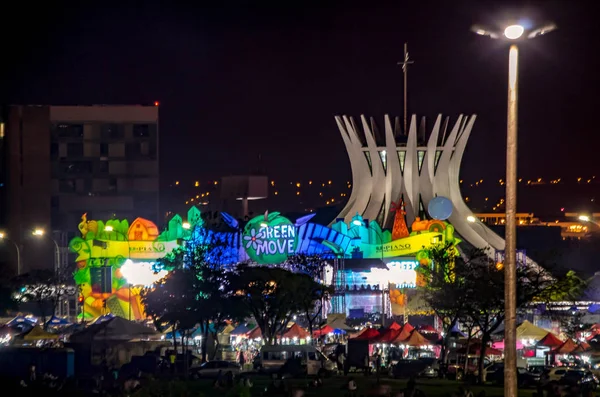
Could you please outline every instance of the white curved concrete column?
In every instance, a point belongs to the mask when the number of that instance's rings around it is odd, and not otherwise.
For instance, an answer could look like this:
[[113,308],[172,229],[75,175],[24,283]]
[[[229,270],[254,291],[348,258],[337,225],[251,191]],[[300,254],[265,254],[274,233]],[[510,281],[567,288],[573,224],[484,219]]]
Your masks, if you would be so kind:
[[[387,114],[384,119],[385,137],[385,146],[377,146],[372,123],[367,122],[366,116],[361,116],[362,132],[351,117],[344,116],[335,118],[349,156],[352,172],[352,192],[347,203],[338,216],[348,222],[357,213],[371,220],[376,219],[382,207],[384,208],[383,226],[390,227],[394,216],[390,213],[391,203],[399,201],[403,196],[409,225],[419,213],[419,204],[421,200],[426,209],[430,200],[437,196],[446,196],[453,202],[454,210],[449,220],[459,234],[476,248],[492,247],[495,251],[504,249],[504,240],[480,222],[471,223],[466,220],[474,215],[464,201],[460,189],[460,167],[468,139],[472,131],[476,116],[459,116],[447,135],[448,120],[442,121],[441,114],[437,117],[425,146],[418,146],[417,137],[417,120],[415,114],[411,118],[407,142],[398,144],[395,138],[390,118]],[[424,151],[423,164],[419,171],[419,151]],[[386,166],[383,165],[380,155],[382,151],[386,151]],[[399,153],[404,153],[404,163],[402,171]],[[360,138],[361,132],[365,138],[366,146]],[[370,166],[366,153],[370,156],[371,162]]]

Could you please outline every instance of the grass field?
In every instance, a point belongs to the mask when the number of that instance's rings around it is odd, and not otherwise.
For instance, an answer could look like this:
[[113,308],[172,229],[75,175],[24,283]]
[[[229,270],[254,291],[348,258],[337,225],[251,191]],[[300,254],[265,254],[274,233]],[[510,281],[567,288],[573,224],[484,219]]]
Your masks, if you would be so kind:
[[[208,380],[192,381],[154,381],[145,385],[143,389],[134,394],[135,397],[158,396],[205,396],[234,397],[262,396],[270,381],[266,376],[255,376],[251,378],[254,384],[249,394],[240,394],[240,390],[235,388],[228,390],[215,390],[212,386],[212,382]],[[289,391],[299,388],[305,391],[305,397],[334,397],[347,395],[345,388],[348,377],[336,376],[324,380],[323,386],[316,388],[308,386],[310,379],[294,379],[286,380]],[[451,397],[462,384],[455,381],[432,379],[422,379],[417,381],[417,389],[421,390],[426,397]],[[353,377],[359,386],[357,396],[366,396],[376,389],[376,378],[372,376],[367,378],[360,374]],[[503,395],[503,388],[490,385],[488,386],[468,386],[476,397],[482,390],[486,397],[499,397]],[[406,388],[406,380],[401,380],[382,378],[380,384],[391,386],[392,396]],[[531,397],[535,390],[529,389],[519,390],[519,396],[526,397]],[[289,396],[290,392],[280,395]]]

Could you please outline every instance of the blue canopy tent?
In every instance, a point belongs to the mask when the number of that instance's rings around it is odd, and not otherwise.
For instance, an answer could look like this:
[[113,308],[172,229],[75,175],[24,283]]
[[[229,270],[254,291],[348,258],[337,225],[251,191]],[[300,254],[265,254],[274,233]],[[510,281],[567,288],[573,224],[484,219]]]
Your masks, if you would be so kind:
[[230,335],[234,336],[237,335],[244,335],[251,331],[251,330],[255,328],[256,327],[250,327],[246,324],[244,323],[240,323],[235,329],[231,331]]
[[26,317],[22,315],[18,315],[7,323],[6,326],[23,332],[31,330],[37,322],[37,319],[29,317]]
[[102,316],[100,316],[91,322],[90,325],[95,324],[99,324],[111,319],[115,318],[115,315],[111,313],[109,313]]
[[449,332],[451,336],[458,337],[466,337],[467,335],[461,331],[460,330],[458,327],[458,324],[455,324]]
[[47,327],[52,327],[56,328],[65,327],[71,325],[72,323],[66,319],[55,316],[52,316],[52,317],[46,324]]

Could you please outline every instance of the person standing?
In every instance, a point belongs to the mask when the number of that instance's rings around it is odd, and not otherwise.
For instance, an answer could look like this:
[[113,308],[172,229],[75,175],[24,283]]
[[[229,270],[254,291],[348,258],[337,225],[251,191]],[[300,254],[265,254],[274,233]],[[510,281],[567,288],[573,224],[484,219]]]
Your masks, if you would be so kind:
[[368,353],[365,353],[363,361],[364,368],[364,372],[365,376],[369,376],[370,374],[371,367],[370,366],[370,361]]
[[244,370],[244,366],[246,361],[245,360],[244,352],[241,350],[240,349],[239,362],[242,371]]
[[175,351],[171,351],[169,355],[169,361],[171,369],[171,373],[174,374],[175,374],[176,370],[176,355]]

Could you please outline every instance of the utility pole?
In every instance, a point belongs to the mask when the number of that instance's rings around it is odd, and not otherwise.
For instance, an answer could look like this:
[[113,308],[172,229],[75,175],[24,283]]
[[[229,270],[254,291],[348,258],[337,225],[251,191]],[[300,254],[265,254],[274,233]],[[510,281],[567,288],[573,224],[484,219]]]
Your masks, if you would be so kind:
[[404,134],[408,136],[408,108],[407,103],[408,105],[407,77],[408,65],[414,63],[409,57],[407,43],[404,43],[404,58],[402,62],[398,62],[398,65],[402,65],[404,81],[403,87],[404,91]]

